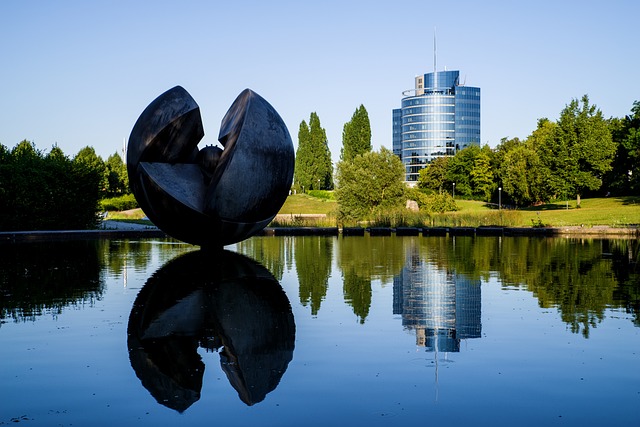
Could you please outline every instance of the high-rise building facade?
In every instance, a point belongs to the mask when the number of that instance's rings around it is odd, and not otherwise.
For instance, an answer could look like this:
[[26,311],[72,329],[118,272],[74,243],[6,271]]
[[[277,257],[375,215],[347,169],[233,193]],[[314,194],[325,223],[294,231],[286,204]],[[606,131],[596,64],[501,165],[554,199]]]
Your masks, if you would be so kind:
[[415,88],[404,92],[400,109],[393,109],[393,153],[399,156],[405,166],[405,181],[416,182],[420,171],[437,157],[456,155],[457,151],[473,144],[480,145],[480,88],[467,86],[460,83],[459,71],[439,71],[415,77]]

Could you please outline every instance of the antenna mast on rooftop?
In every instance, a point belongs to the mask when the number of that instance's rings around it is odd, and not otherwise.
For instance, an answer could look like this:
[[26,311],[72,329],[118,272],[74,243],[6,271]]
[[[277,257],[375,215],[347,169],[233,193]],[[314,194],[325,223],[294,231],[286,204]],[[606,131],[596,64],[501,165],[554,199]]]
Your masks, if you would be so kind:
[[436,33],[436,27],[434,27],[434,76],[433,83],[434,89],[438,87],[437,80],[437,54]]
[[434,73],[436,72],[437,68],[437,53],[436,34],[436,29],[434,26],[434,68],[433,66]]

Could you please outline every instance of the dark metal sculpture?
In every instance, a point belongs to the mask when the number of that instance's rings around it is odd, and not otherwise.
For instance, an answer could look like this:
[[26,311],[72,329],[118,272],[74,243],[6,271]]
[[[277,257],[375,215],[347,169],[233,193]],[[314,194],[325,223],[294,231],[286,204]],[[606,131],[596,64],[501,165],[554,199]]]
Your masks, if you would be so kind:
[[244,90],[236,99],[222,120],[219,141],[225,149],[209,146],[199,150],[197,145],[204,135],[199,106],[184,88],[176,86],[158,97],[145,109],[134,125],[128,144],[127,167],[131,189],[141,208],[153,223],[172,237],[196,245],[218,247],[243,240],[262,230],[275,216],[288,196],[294,169],[294,150],[290,135],[282,119],[269,103],[250,89]]

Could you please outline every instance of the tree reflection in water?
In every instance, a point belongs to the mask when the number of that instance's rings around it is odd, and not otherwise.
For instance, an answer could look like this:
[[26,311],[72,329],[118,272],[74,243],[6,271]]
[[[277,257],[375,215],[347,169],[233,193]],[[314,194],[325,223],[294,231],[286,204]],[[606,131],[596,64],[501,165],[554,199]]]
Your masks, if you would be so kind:
[[101,278],[101,266],[98,255],[100,241],[81,240],[70,241],[0,244],[0,324],[9,318],[15,321],[34,321],[36,317],[46,313],[57,315],[67,306],[87,304],[92,305],[94,301],[100,299],[104,291],[104,282]]
[[[474,283],[485,282],[496,276],[504,288],[520,288],[532,292],[541,307],[558,309],[562,319],[574,333],[580,333],[588,339],[590,329],[602,321],[606,309],[621,308],[634,315],[634,324],[640,326],[640,273],[637,269],[639,242],[634,239],[592,239],[537,237],[365,237],[316,237],[294,238],[293,251],[283,251],[280,247],[291,240],[275,237],[252,238],[262,240],[260,248],[270,247],[271,253],[285,254],[278,265],[290,265],[293,259],[300,282],[300,298],[303,305],[311,301],[312,315],[316,315],[327,293],[328,279],[332,274],[328,259],[334,251],[342,277],[344,299],[361,323],[365,322],[370,309],[372,283],[378,281],[384,285],[395,279],[396,285],[403,275],[403,269],[423,270],[425,277],[439,271],[456,281]],[[265,253],[253,253],[248,245],[239,246],[239,251],[260,259]]]
[[258,263],[244,256],[228,251],[214,252],[196,251],[181,256],[167,263],[149,279],[138,295],[131,312],[128,328],[128,345],[131,364],[139,379],[159,403],[181,412],[199,399],[205,365],[197,351],[199,347],[219,353],[222,369],[244,403],[252,405],[263,400],[267,394],[276,388],[294,354],[295,324],[290,304],[281,286],[271,273]]

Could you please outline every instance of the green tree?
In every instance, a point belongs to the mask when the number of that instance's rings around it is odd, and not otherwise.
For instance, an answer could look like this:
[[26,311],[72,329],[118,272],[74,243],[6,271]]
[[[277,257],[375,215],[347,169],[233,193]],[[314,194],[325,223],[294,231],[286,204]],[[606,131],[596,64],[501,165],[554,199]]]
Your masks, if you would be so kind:
[[563,197],[567,197],[568,193],[565,188],[559,193],[556,188],[554,176],[545,159],[555,156],[552,150],[554,145],[553,143],[557,130],[557,123],[553,122],[546,118],[540,118],[537,123],[537,127],[527,139],[524,143],[537,153],[539,167],[536,171],[536,176],[540,184],[538,189],[539,193],[538,201],[546,202],[554,198]]
[[310,116],[309,125],[303,120],[300,125],[298,136],[298,148],[296,154],[296,158],[294,182],[295,186],[303,191],[308,191],[313,189],[332,190],[334,186],[333,181],[333,168],[325,130],[321,126],[319,118],[314,111]]
[[418,186],[421,190],[428,190],[435,191],[442,193],[444,186],[447,181],[447,170],[449,157],[442,156],[435,159],[426,167],[419,171]]
[[481,195],[485,201],[490,201],[492,192],[496,186],[495,183],[493,170],[491,164],[491,149],[486,145],[478,154],[475,159],[470,173],[471,177],[471,181],[475,194]]
[[75,202],[78,209],[78,220],[88,224],[96,222],[96,214],[99,209],[99,201],[106,195],[107,179],[106,168],[101,158],[97,155],[92,147],[87,146],[79,151],[74,158],[72,162],[72,166],[74,175],[78,181],[78,193],[85,196]]
[[608,190],[617,195],[636,195],[640,193],[640,101],[635,101],[631,110],[631,114],[621,119],[617,118],[613,118],[609,120],[609,128],[612,134],[612,137],[617,146],[616,152],[612,165],[612,170],[605,176],[604,184]]
[[455,192],[460,195],[467,196],[472,196],[474,188],[471,179],[471,170],[472,172],[477,156],[481,153],[481,148],[476,145],[472,145],[457,152],[454,156],[449,159],[447,166],[447,188],[453,188],[453,184],[455,183]]
[[522,141],[516,137],[511,139],[504,137],[506,138],[501,138],[500,142],[495,149],[493,155],[493,161],[492,165],[495,171],[499,171],[500,167],[504,161],[504,157],[508,152],[522,144]]
[[351,161],[357,156],[371,151],[371,130],[370,123],[367,111],[363,105],[359,106],[354,113],[350,121],[344,124],[342,138],[343,145],[340,157],[341,161]]
[[389,150],[383,147],[377,152],[369,152],[354,158],[352,162],[342,161],[337,164],[337,180],[338,184],[335,195],[338,205],[339,217],[343,220],[356,220],[365,218],[386,209],[392,209],[401,206],[404,200],[404,167],[401,161]]
[[504,191],[516,205],[521,206],[531,204],[540,200],[542,183],[540,181],[540,164],[538,156],[536,152],[524,143],[522,143],[507,152],[504,157],[501,169],[502,185]]
[[576,205],[580,207],[580,197],[587,190],[596,190],[601,187],[603,175],[611,169],[611,164],[616,148],[607,124],[600,110],[594,105],[590,105],[588,96],[584,95],[580,101],[573,99],[561,112],[553,138],[546,141],[548,145],[544,151],[545,155],[540,158],[550,172],[549,177],[550,188],[558,195],[565,193],[576,197]]
[[117,152],[108,157],[105,163],[107,178],[107,186],[106,193],[107,197],[117,197],[129,193],[129,189],[128,176],[126,166],[121,157]]
[[99,176],[98,186],[100,193],[100,197],[102,198],[107,196],[108,182],[108,171],[106,166],[101,157],[97,155],[94,148],[89,146],[87,146],[79,150],[73,160],[76,165],[94,173]]
[[0,151],[0,230],[40,230],[93,228],[96,224],[100,176],[96,173],[88,173],[85,168],[75,164],[67,158],[59,147],[54,146],[48,155],[44,155],[42,151],[37,150],[34,144],[26,140],[21,142],[10,152],[3,146]]

